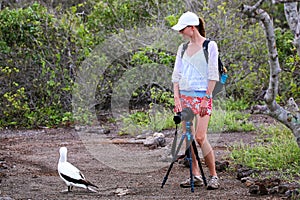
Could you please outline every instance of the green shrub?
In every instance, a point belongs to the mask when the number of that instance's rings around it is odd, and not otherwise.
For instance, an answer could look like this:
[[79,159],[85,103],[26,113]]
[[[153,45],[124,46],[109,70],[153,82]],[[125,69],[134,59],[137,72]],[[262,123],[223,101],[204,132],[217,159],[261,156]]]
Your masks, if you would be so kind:
[[212,113],[211,119],[209,123],[209,127],[208,131],[211,132],[245,132],[254,131],[255,129],[254,125],[250,122],[249,123],[248,119],[250,116],[249,114],[245,114],[241,112],[237,111],[228,111],[221,109],[217,108],[213,110],[213,115]]
[[27,8],[15,9],[5,9],[0,11],[0,41],[1,45],[0,54],[1,58],[0,63],[0,75],[1,79],[0,88],[0,102],[5,106],[1,106],[0,115],[0,126],[20,126],[27,127],[43,125],[56,125],[61,123],[62,119],[66,119],[65,113],[70,112],[71,108],[71,95],[72,85],[73,61],[76,57],[75,53],[76,49],[72,49],[75,45],[72,43],[74,35],[70,35],[67,28],[61,25],[56,17],[48,12],[47,8],[37,4],[33,4]]
[[161,109],[154,108],[157,106],[151,106],[151,109],[147,111],[136,111],[131,114],[122,117],[121,120],[121,126],[119,134],[121,135],[124,134],[136,135],[141,133],[146,130],[150,130],[156,132],[176,127],[173,121],[173,117],[174,115],[170,110],[160,107]]
[[289,130],[282,125],[278,126],[262,127],[261,130],[262,134],[261,134],[257,144],[246,144],[242,142],[239,144],[234,145],[233,149],[231,153],[231,157],[236,164],[241,164],[255,169],[262,170],[280,171],[283,175],[289,175],[293,176],[298,175],[299,177],[300,165],[300,149],[298,147],[290,130]]
[[299,66],[300,62],[300,58],[297,52],[293,43],[294,36],[290,30],[283,30],[278,27],[275,31],[277,48],[279,57],[279,61],[282,69],[283,69],[280,77],[280,92],[277,98],[278,102],[283,103],[287,102],[287,101],[291,96],[296,100],[300,98],[300,77],[299,75],[300,71]]
[[[207,36],[217,41],[222,59],[225,65],[229,66],[229,79],[226,88],[227,95],[233,97],[227,104],[226,110],[242,110],[246,109],[258,100],[262,100],[264,93],[268,86],[269,77],[268,54],[263,30],[259,23],[249,23],[245,20],[237,17],[239,1],[224,2],[220,1],[213,2],[218,6],[212,7],[209,1],[198,2],[194,1],[189,7],[181,1],[164,1],[144,0],[132,1],[115,0],[95,1],[91,0],[75,5],[71,2],[72,6],[61,11],[59,7],[54,11],[35,3],[19,9],[7,8],[0,11],[0,71],[0,100],[1,104],[0,115],[0,126],[19,126],[30,127],[43,125],[54,126],[74,120],[70,114],[72,109],[71,95],[74,88],[74,77],[83,61],[88,58],[95,47],[100,46],[104,40],[126,30],[135,30],[142,27],[169,27],[175,23],[180,15],[187,9],[193,9],[206,20]],[[125,71],[147,64],[163,65],[171,71],[175,59],[174,52],[168,52],[152,47],[130,52],[130,57],[123,60],[128,61],[126,66],[120,62],[115,62],[113,66],[108,66],[103,76],[99,77],[99,85],[96,97],[96,105],[103,105],[108,110],[113,87]],[[299,58],[292,43],[293,34],[285,29],[276,29],[276,41],[279,54],[279,60],[283,70],[280,77],[280,90],[277,99],[280,103],[284,103],[292,95],[298,101],[300,95],[299,64]],[[144,85],[134,91],[133,98],[138,98],[146,94],[152,94],[151,101],[145,101],[148,108],[150,103],[157,103],[169,108],[173,106],[172,91],[154,86]],[[244,130],[252,130],[251,125],[238,123],[231,126],[227,124],[227,130],[240,130],[239,126]],[[90,117],[88,113],[82,115],[83,120],[89,121]],[[182,39],[177,39],[174,44],[180,43]],[[139,101],[132,101],[132,104],[139,104]],[[51,13],[57,13],[56,17]]]

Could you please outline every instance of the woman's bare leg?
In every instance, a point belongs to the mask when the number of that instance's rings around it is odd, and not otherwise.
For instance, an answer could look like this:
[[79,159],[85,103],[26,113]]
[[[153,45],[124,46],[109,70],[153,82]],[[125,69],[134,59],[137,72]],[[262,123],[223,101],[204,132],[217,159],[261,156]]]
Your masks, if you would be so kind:
[[[217,176],[217,175],[215,167],[215,159],[214,152],[212,148],[207,139],[207,133],[208,125],[210,118],[211,117],[207,115],[203,117],[201,117],[198,115],[196,115],[196,122],[195,139],[197,142],[201,147],[202,153],[204,157],[206,163],[209,169],[210,175],[213,176]],[[196,160],[195,155],[193,155],[193,163],[197,164],[197,166],[192,167],[194,168],[199,172],[196,174],[200,174],[198,164]]]

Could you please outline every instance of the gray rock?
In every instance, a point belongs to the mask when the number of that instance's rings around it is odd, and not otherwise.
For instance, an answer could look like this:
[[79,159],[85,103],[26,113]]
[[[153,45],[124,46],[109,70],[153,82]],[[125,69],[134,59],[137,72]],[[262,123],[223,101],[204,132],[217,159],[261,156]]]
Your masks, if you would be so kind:
[[249,187],[255,184],[254,182],[249,179],[245,181],[246,188],[247,187]]
[[221,161],[215,161],[215,166],[217,171],[220,172],[226,171],[229,166],[229,162],[227,161],[219,162]]
[[293,198],[298,199],[295,197],[300,197],[300,194],[298,190],[289,190],[285,192],[285,196],[288,198]]
[[15,200],[13,198],[9,197],[0,197],[0,200]]
[[240,181],[241,178],[250,176],[251,174],[255,173],[255,170],[251,169],[246,169],[248,168],[244,169],[239,169],[237,175],[237,177]]
[[249,187],[249,193],[252,194],[258,194],[259,192],[259,186],[257,185],[253,185]]
[[164,137],[157,137],[159,138],[155,138],[155,142],[158,146],[163,147],[167,146],[166,145],[166,141]]
[[244,183],[247,181],[252,179],[252,178],[248,176],[246,177],[241,178],[241,182]]
[[276,187],[272,187],[269,191],[270,194],[277,194],[278,192],[278,186],[274,186]]
[[136,136],[137,139],[145,139],[153,134],[153,131],[149,130],[146,130],[144,131],[139,135]]
[[166,141],[165,137],[163,133],[154,133],[153,136],[149,136],[145,139],[144,144],[144,146],[146,146],[152,149],[154,149],[158,147],[165,147],[166,145]]
[[289,186],[286,184],[282,184],[284,185],[279,185],[278,188],[278,193],[281,194],[285,194],[285,191],[286,193],[289,189]]
[[150,136],[146,138],[144,142],[144,146],[148,147],[153,145],[156,144],[155,139],[153,136]]
[[264,184],[260,184],[259,187],[259,194],[262,195],[267,195],[269,192],[265,185]]

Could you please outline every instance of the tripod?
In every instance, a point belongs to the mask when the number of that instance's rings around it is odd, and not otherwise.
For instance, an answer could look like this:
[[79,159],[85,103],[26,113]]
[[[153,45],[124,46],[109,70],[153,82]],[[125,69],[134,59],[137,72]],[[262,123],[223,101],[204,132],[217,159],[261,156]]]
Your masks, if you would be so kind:
[[207,185],[207,184],[203,169],[201,163],[196,145],[195,141],[191,132],[191,128],[192,122],[187,120],[186,125],[186,133],[182,135],[181,139],[177,148],[175,152],[177,137],[177,123],[176,126],[175,137],[173,141],[172,148],[172,153],[173,159],[163,180],[161,188],[164,186],[167,180],[173,166],[176,161],[182,157],[178,157],[178,154],[184,140],[186,139],[187,145],[188,149],[187,147],[185,154],[186,155],[189,162],[190,176],[191,192],[194,192],[194,178],[192,172],[192,158],[191,145],[192,145],[194,153],[196,157],[200,171],[201,171],[202,178],[205,185],[206,187]]

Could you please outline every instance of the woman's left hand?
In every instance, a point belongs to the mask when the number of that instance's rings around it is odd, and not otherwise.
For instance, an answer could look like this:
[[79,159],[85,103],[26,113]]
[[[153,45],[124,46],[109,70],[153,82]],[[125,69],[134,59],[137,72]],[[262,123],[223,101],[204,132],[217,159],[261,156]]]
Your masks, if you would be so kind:
[[204,98],[203,99],[200,104],[200,112],[199,113],[200,117],[204,117],[207,113],[208,109],[208,100]]

